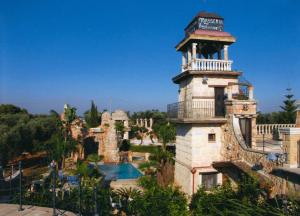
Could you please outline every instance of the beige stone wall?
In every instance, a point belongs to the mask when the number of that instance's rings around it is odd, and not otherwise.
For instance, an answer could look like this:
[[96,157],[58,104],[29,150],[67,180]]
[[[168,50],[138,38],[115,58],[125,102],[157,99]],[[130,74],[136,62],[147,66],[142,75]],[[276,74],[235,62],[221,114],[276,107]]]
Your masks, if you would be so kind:
[[256,115],[256,101],[252,100],[231,100],[225,102],[226,106],[226,113],[230,115],[230,114],[239,115]]
[[191,125],[185,124],[178,124],[176,128],[176,135],[177,133],[176,140],[176,159],[186,164],[191,166],[192,164],[192,145],[191,147],[192,139],[192,130]]
[[191,195],[192,193],[192,174],[190,170],[185,166],[177,162],[175,162],[175,176],[174,180],[176,185],[180,186],[182,190],[183,191],[188,194]]
[[[219,161],[222,159],[221,156],[221,130],[220,126],[216,125],[214,126],[208,125],[204,127],[200,125],[193,125],[192,132],[192,166],[195,167],[211,166],[212,162],[215,161]],[[214,142],[209,142],[208,139],[208,134],[210,134],[211,133],[216,135],[216,141]]]
[[[180,88],[179,97],[179,101],[191,100],[196,97],[210,97],[214,98],[214,87],[212,86],[228,86],[229,83],[236,83],[239,81],[235,78],[219,78],[209,77],[206,84],[203,83],[203,77],[191,77],[179,83],[179,90]],[[232,93],[234,94],[239,92],[239,88],[237,85],[233,85],[235,86],[232,86]],[[227,93],[227,89],[225,87],[225,93]]]
[[[214,87],[212,86],[228,86],[229,83],[236,83],[239,81],[235,78],[220,78],[208,77],[207,84],[204,84],[203,81],[203,77],[194,77],[192,83],[193,91],[192,89],[193,95],[193,97],[214,97]],[[232,88],[232,93],[234,94],[239,92],[238,86],[236,85],[235,84]],[[225,87],[225,93],[227,93],[227,89]]]
[[[196,171],[194,175],[194,186],[195,192],[201,184],[201,173],[210,172],[217,172],[212,166],[212,162],[222,160],[221,153],[222,142],[221,141],[221,129],[220,125],[183,124],[177,125],[176,150],[175,177],[175,182],[182,187],[182,190],[186,193],[190,195],[192,194],[193,180],[193,175],[191,171],[194,167]],[[213,132],[216,136],[216,142],[208,142],[208,134]],[[218,184],[222,184],[222,175],[218,175]]]
[[189,78],[185,80],[180,83],[179,86],[180,91],[179,93],[178,100],[179,102],[189,100],[192,98],[192,80],[193,79]]
[[300,146],[300,128],[282,128],[281,130],[280,128],[281,135],[282,133],[283,145],[284,151],[287,152],[288,155],[287,160],[287,166],[291,168],[296,168],[299,166],[300,162],[299,148]]

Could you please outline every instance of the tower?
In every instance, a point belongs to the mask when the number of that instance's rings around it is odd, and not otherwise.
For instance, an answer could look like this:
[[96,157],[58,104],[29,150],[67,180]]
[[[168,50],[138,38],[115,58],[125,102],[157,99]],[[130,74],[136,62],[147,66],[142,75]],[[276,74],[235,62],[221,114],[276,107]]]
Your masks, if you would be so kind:
[[176,130],[177,132],[176,141],[175,181],[186,193],[191,194],[200,186],[204,187],[208,190],[218,184],[222,184],[223,179],[222,174],[217,172],[212,165],[215,162],[222,161],[222,135],[223,137],[222,126],[231,121],[238,122],[241,137],[249,148],[255,146],[255,139],[254,138],[256,121],[255,117],[256,113],[256,103],[253,97],[253,88],[250,83],[241,80],[242,71],[232,70],[233,61],[229,59],[229,46],[237,40],[231,34],[224,31],[224,19],[218,15],[212,13],[200,12],[188,25],[185,29],[185,38],[176,46],[176,50],[182,53],[182,63],[181,72],[172,79],[174,83],[179,85],[178,103],[168,104],[168,116],[170,121],[176,124]]

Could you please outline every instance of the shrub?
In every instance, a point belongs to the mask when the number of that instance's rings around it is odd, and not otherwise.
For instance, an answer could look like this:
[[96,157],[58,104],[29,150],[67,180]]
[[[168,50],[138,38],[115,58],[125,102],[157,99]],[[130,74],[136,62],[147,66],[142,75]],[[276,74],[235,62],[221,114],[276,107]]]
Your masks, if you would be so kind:
[[120,147],[119,146],[119,151],[129,151],[131,147],[131,145],[129,141],[130,140],[123,140]]

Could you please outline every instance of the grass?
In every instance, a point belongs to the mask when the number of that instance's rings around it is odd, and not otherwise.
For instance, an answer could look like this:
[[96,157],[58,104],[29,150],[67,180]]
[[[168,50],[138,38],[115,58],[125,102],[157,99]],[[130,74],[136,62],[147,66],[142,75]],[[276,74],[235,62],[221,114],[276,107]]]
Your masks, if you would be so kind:
[[140,145],[142,146],[132,145],[131,144],[130,150],[134,152],[142,152],[146,153],[147,152],[153,154],[162,147],[159,146],[154,146],[150,145],[146,146]]

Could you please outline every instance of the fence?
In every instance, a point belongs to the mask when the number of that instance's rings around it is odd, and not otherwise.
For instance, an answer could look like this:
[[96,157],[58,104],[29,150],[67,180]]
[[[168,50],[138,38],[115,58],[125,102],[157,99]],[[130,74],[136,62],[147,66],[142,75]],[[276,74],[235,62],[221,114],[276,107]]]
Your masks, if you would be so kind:
[[[70,211],[77,215],[106,215],[107,212],[105,212],[101,205],[105,204],[107,210],[107,205],[111,205],[109,198],[109,194],[107,193],[103,196],[104,190],[101,188],[89,185],[90,186],[83,186],[82,179],[80,175],[65,177],[57,173],[55,169],[50,167],[48,175],[44,178],[40,180],[40,176],[33,176],[27,177],[22,174],[26,171],[22,169],[22,163],[19,162],[17,171],[13,172],[13,166],[3,168],[5,174],[0,166],[0,203],[18,204],[18,210],[23,211],[23,205],[48,207],[53,209],[52,215],[65,215],[66,211]],[[26,170],[27,174],[28,176],[28,170]]]
[[172,118],[185,119],[183,118],[199,120],[204,119],[215,117],[215,104],[214,99],[205,99],[207,100],[193,101],[184,101],[171,104],[168,105],[167,109],[168,117]]
[[258,124],[256,125],[257,129],[257,134],[260,135],[264,135],[262,134],[268,135],[272,135],[275,130],[278,131],[279,131],[280,128],[291,128],[295,127],[295,124]]

